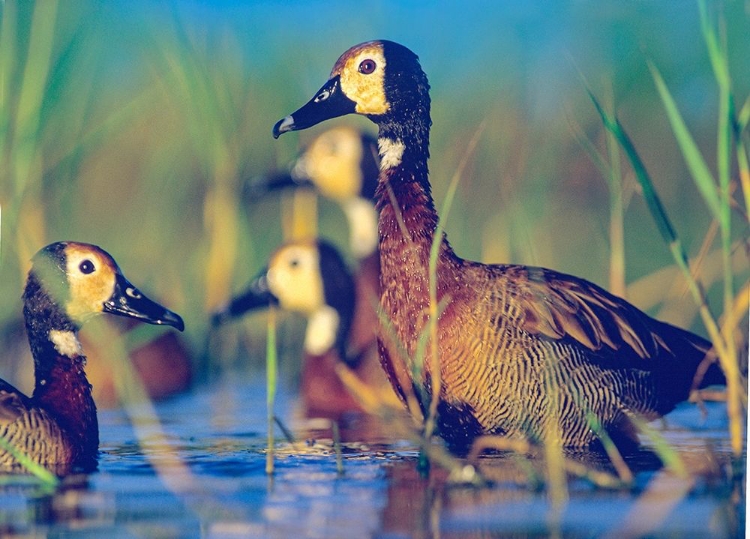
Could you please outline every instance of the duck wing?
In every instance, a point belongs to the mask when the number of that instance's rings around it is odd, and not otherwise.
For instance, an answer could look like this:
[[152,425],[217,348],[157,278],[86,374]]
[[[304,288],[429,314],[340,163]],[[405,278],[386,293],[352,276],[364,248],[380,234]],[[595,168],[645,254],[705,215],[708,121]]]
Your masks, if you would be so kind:
[[515,267],[513,271],[525,271],[525,278],[515,280],[515,298],[521,311],[522,328],[530,333],[556,340],[572,340],[593,352],[606,352],[590,356],[606,358],[617,362],[612,367],[632,367],[642,369],[651,369],[655,361],[667,358],[688,358],[703,359],[711,349],[710,342],[690,332],[652,318],[625,300],[588,281],[547,269],[531,267],[519,269]]
[[13,386],[4,380],[0,380],[0,426],[7,425],[16,421],[19,417],[28,412],[31,407],[30,399]]

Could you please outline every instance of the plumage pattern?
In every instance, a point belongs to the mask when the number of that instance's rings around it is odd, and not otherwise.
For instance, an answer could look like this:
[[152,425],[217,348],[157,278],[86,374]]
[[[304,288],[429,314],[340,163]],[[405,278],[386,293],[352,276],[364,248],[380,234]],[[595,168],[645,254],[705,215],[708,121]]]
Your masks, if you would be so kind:
[[[22,394],[14,387],[4,381],[0,381],[0,436],[19,451],[27,455],[38,455],[37,461],[47,463],[66,462],[77,459],[71,450],[72,445],[54,419],[46,410],[34,406],[33,402]],[[0,451],[0,467],[5,469],[17,467],[18,464],[12,454],[6,451]]]

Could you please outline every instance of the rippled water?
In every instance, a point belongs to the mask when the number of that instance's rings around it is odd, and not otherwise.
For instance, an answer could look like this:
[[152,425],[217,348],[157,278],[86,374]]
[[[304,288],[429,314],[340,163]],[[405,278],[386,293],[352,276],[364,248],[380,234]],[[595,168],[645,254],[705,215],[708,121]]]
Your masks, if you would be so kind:
[[[0,488],[0,530],[5,536],[118,538],[140,537],[279,538],[283,537],[338,538],[454,538],[642,536],[659,537],[735,537],[744,529],[744,500],[720,474],[682,480],[655,468],[653,459],[640,455],[629,462],[636,471],[636,487],[630,491],[597,489],[585,480],[570,480],[568,502],[556,519],[546,492],[523,485],[524,471],[515,458],[496,456],[483,461],[498,482],[487,488],[446,486],[445,474],[436,470],[428,480],[418,474],[416,452],[407,443],[345,446],[342,476],[337,473],[336,459],[328,441],[308,442],[293,448],[287,442],[279,442],[273,477],[265,474],[265,391],[259,383],[223,382],[156,406],[161,426],[143,424],[147,410],[133,411],[137,428],[123,411],[100,411],[101,455],[98,471],[87,477],[68,478],[55,494],[45,494],[36,486],[18,481]],[[722,404],[709,404],[705,419],[695,406],[685,405],[670,415],[664,432],[670,444],[685,455],[704,455],[709,444],[720,462],[727,455],[725,415]],[[287,394],[281,394],[277,408],[278,416],[289,417],[293,404]]]

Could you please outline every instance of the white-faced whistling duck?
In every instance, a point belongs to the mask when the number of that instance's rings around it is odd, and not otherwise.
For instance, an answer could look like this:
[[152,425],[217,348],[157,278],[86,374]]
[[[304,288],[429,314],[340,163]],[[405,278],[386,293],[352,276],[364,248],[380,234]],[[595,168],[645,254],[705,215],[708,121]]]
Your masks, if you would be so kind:
[[281,189],[312,187],[321,195],[336,202],[345,214],[349,225],[350,251],[358,260],[368,257],[376,251],[378,241],[377,230],[377,213],[374,207],[375,190],[377,185],[379,168],[376,140],[368,134],[347,126],[338,126],[323,132],[317,136],[305,147],[288,172],[255,179],[247,184],[244,190],[246,197],[252,200]]
[[[213,315],[213,324],[220,324],[252,310],[276,304],[285,310],[302,314],[307,318],[300,388],[303,414],[309,418],[326,418],[340,421],[350,412],[361,412],[361,408],[342,383],[335,371],[336,364],[341,361],[354,370],[361,380],[389,397],[393,403],[397,401],[379,363],[375,331],[377,320],[374,309],[357,301],[354,280],[339,252],[334,246],[323,240],[296,240],[283,245],[272,254],[267,267],[254,278],[246,290]],[[354,333],[352,325],[354,319],[369,319],[369,332]]]
[[[711,343],[691,333],[649,317],[630,304],[585,280],[542,268],[513,265],[489,265],[460,259],[453,251],[446,238],[442,236],[436,273],[438,301],[446,306],[437,320],[441,386],[438,408],[440,434],[456,452],[464,450],[478,434],[497,434],[539,440],[554,440],[567,446],[585,447],[598,439],[590,421],[593,414],[611,437],[624,442],[637,440],[630,413],[648,419],[662,416],[688,397],[692,388],[725,381],[719,367],[706,359]],[[430,359],[425,359],[424,379],[412,379],[412,362],[428,318],[429,290],[428,260],[438,219],[431,194],[428,172],[430,117],[429,84],[416,55],[404,46],[384,40],[359,44],[343,54],[334,65],[330,78],[308,103],[273,126],[273,135],[308,128],[322,121],[350,113],[365,115],[377,125],[381,167],[377,192],[381,265],[381,306],[392,325],[392,331],[382,331],[379,340],[383,365],[400,395],[430,393]],[[707,367],[702,377],[696,374],[701,366]]]
[[[59,242],[48,245],[34,256],[23,296],[25,323],[35,367],[35,388],[30,398],[0,379],[0,435],[17,450],[38,464],[55,469],[95,469],[99,438],[96,408],[84,369],[86,361],[78,336],[79,327],[93,315],[103,312],[128,317],[153,324],[164,324],[183,330],[185,325],[179,316],[147,298],[123,276],[118,266],[109,254],[94,245],[72,242]],[[19,464],[11,453],[0,449],[0,466],[14,468]]]

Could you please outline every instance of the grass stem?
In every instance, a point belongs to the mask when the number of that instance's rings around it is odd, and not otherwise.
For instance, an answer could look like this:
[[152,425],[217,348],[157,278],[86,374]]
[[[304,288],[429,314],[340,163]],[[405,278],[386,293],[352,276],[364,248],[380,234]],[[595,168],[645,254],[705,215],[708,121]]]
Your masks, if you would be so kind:
[[[611,117],[603,108],[589,89],[589,94],[606,128],[615,136],[627,155],[642,189],[643,194],[652,216],[678,267],[685,277],[690,292],[699,308],[699,312],[727,381],[727,409],[730,422],[730,435],[733,452],[737,457],[743,452],[743,416],[742,399],[743,391],[735,346],[725,340],[714,317],[710,311],[703,286],[692,276],[687,255],[655,190],[652,180],[632,141],[616,117]],[[715,194],[714,190],[712,195],[706,195],[709,201]],[[706,182],[697,182],[700,186]],[[715,216],[720,213],[717,209]]]
[[271,475],[274,473],[274,449],[275,445],[274,436],[274,410],[277,387],[277,352],[276,339],[277,311],[274,306],[270,306],[267,319],[266,361],[267,383],[267,448],[265,468],[266,474]]
[[425,438],[429,439],[432,435],[436,425],[442,383],[439,350],[438,321],[441,310],[440,302],[449,303],[450,298],[444,298],[439,302],[437,294],[437,267],[444,236],[444,226],[451,208],[459,182],[468,163],[470,156],[474,155],[476,147],[486,126],[486,119],[479,126],[475,131],[450,182],[439,216],[439,220],[432,241],[429,262],[429,330],[431,346],[431,362],[430,369],[432,393],[427,418],[425,424]]
[[344,475],[341,438],[339,425],[337,421],[332,421],[332,432],[333,444],[335,452],[336,458],[336,465],[337,475],[340,477]]

